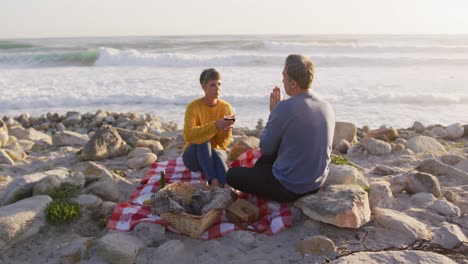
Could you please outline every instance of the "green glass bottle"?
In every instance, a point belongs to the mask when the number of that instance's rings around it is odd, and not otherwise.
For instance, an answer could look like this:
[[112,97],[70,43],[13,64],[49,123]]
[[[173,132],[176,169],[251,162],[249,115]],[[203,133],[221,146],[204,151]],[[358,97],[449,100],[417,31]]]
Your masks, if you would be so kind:
[[159,189],[160,190],[165,187],[165,170],[162,170],[160,174],[160,178]]

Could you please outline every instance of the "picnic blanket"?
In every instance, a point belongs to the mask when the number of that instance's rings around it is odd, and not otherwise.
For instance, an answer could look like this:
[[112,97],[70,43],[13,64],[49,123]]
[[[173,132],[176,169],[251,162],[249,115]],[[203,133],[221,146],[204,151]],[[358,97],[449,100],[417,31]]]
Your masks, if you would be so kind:
[[[108,223],[107,228],[123,231],[131,231],[139,222],[150,222],[163,225],[169,230],[176,233],[180,233],[157,215],[153,215],[151,211],[151,206],[142,204],[145,200],[150,199],[151,195],[157,191],[159,187],[160,172],[164,169],[166,173],[165,180],[166,184],[180,181],[194,184],[206,180],[205,176],[199,172],[191,172],[184,166],[181,156],[177,159],[153,163],[152,167],[141,181],[141,186],[137,190],[130,198],[128,202],[118,204],[114,210]],[[279,203],[254,195],[240,192],[239,197],[248,200],[260,208],[259,212],[260,218],[248,228],[269,235],[277,234],[286,228],[292,226],[292,215],[290,206],[286,203]],[[200,236],[200,239],[206,240],[216,238],[237,230],[246,230],[244,228],[228,221],[225,210],[221,210],[219,223],[212,226]],[[229,167],[235,167],[239,166],[248,167],[252,167],[257,160],[261,155],[260,149],[252,149],[243,154],[235,161],[229,164]]]

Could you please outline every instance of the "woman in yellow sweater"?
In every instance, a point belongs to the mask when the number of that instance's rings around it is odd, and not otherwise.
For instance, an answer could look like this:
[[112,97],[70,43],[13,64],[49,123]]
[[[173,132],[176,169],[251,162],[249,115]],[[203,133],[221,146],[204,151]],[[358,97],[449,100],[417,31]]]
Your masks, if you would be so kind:
[[206,95],[189,103],[186,109],[183,135],[185,142],[183,157],[184,164],[190,171],[202,171],[207,178],[209,184],[215,187],[224,187],[226,181],[227,161],[227,155],[225,151],[232,139],[232,131],[234,124],[234,120],[225,119],[224,117],[233,115],[232,106],[228,103],[220,98],[222,82],[221,75],[216,69],[210,68],[204,70],[200,76],[200,83]]

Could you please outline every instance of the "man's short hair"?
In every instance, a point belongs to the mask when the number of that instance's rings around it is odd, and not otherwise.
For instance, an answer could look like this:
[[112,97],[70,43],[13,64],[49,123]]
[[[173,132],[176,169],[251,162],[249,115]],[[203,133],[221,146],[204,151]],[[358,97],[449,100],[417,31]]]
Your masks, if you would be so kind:
[[314,76],[315,67],[311,59],[307,57],[300,54],[291,54],[286,58],[285,65],[286,69],[286,73],[289,79],[296,81],[301,89],[309,89],[312,83]]
[[220,72],[213,68],[209,68],[204,70],[203,70],[200,76],[200,83],[202,86],[206,84],[209,80],[219,80],[222,78]]

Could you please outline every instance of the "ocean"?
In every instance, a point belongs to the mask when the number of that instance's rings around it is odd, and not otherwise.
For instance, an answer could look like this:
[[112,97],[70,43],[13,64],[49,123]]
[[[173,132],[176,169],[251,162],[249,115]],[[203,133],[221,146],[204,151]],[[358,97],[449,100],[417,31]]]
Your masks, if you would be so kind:
[[275,85],[282,87],[282,71],[286,55],[293,53],[301,53],[312,58],[316,66],[312,91],[331,103],[335,111],[337,121],[349,121],[360,127],[366,125],[374,129],[384,125],[388,127],[403,128],[410,127],[416,119],[426,125],[435,124],[449,125],[455,123],[468,124],[468,36],[382,35],[248,35],[244,36],[181,36],[19,39],[0,40],[0,116],[16,116],[22,113],[39,116],[48,112],[64,114],[68,111],[94,112],[98,109],[115,112],[153,113],[166,121],[175,121],[182,127],[186,103],[204,95],[197,78],[204,68],[214,67],[220,70],[223,76],[222,98],[234,105],[237,115],[237,126],[254,128],[259,119],[267,120],[269,112],[269,93]]

